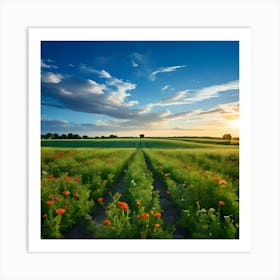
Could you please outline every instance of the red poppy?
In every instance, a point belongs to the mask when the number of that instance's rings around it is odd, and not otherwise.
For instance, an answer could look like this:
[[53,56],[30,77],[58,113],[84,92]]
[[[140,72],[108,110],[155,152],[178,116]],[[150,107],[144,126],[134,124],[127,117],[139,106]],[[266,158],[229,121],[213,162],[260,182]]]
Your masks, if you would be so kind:
[[162,217],[161,216],[161,213],[160,212],[156,212],[154,216],[158,218]]
[[226,181],[224,180],[220,180],[220,184],[222,185],[226,185]]
[[53,201],[51,200],[47,201],[46,200],[46,204],[51,205],[53,204]]
[[104,221],[104,225],[109,226],[111,224],[110,220],[107,219]]
[[213,181],[219,183],[220,182],[220,178],[217,177],[213,179]]
[[125,211],[129,209],[127,208],[129,208],[127,203],[125,202],[118,202],[118,206],[120,209]]
[[79,181],[79,179],[80,178],[76,177],[73,179],[75,182]]
[[51,175],[47,177],[51,180],[55,180],[55,177],[52,175]]
[[160,224],[156,223],[158,224],[155,224],[155,227],[156,229],[160,228]]
[[143,216],[143,218],[148,219],[149,217],[149,213],[144,213]]
[[224,201],[220,201],[218,202],[220,206],[224,206],[225,204],[225,202]]
[[101,197],[99,198],[98,199],[97,201],[100,203],[103,202],[103,198]]
[[65,176],[65,178],[64,176],[65,180],[69,181],[71,178],[70,176]]
[[53,199],[56,201],[60,200],[59,199],[59,197],[57,196]]
[[70,195],[70,192],[65,190],[62,194],[66,196]]
[[80,197],[78,196],[80,195],[76,192],[73,196],[76,198]]
[[66,210],[64,208],[60,208],[56,210],[56,214],[60,215],[65,213]]

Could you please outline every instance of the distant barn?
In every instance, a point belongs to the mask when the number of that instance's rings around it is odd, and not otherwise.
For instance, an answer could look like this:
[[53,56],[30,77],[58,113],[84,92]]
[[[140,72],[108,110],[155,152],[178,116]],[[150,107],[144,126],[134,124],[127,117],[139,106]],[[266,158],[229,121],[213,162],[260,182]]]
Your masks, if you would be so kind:
[[224,134],[223,137],[224,140],[231,140],[232,138],[231,134]]

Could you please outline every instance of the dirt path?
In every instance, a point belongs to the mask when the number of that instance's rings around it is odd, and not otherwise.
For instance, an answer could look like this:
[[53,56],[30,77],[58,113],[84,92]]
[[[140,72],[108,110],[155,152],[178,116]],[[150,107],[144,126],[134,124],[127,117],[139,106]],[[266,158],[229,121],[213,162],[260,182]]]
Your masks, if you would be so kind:
[[[87,223],[82,217],[82,219],[72,226],[72,228],[67,231],[64,235],[65,240],[66,239],[84,239],[93,238],[93,232],[89,232],[87,229]],[[118,193],[122,194],[125,184],[125,172],[123,171],[120,175],[116,180],[113,186],[111,191],[110,191],[104,196],[103,197],[103,205],[107,205],[113,201],[112,196],[113,195],[117,193]],[[90,214],[90,215],[95,222],[95,223],[100,224],[105,220],[106,214],[106,210],[102,205],[98,204],[97,203],[94,209],[94,212]],[[134,152],[130,157],[124,167],[123,170],[126,170],[129,164],[132,160],[136,152]]]
[[163,211],[162,218],[164,223],[164,227],[166,228],[170,226],[175,225],[176,230],[173,233],[172,237],[175,239],[183,239],[190,238],[190,236],[189,232],[185,229],[177,225],[178,220],[179,216],[179,210],[172,202],[168,194],[167,193],[167,187],[163,180],[162,180],[157,176],[153,170],[152,165],[148,156],[144,153],[146,163],[149,169],[152,173],[154,178],[153,185],[155,189],[159,190],[160,202],[161,207]]

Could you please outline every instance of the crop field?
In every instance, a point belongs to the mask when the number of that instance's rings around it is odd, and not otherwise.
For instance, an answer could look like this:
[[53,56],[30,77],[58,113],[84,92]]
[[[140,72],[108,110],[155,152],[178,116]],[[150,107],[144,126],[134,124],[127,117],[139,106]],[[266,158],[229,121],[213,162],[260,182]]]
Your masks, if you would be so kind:
[[59,238],[72,239],[234,239],[239,239],[239,147],[237,142],[233,144],[212,142],[201,139],[183,139],[133,138],[129,139],[45,140],[41,141],[41,239],[55,239]]

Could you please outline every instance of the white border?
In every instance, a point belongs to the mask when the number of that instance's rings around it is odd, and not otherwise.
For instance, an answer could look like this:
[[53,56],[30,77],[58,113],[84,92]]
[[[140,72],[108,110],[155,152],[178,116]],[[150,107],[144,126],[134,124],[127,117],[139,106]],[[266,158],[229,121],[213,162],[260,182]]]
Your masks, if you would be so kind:
[[[252,220],[251,203],[252,197],[251,193],[252,179],[252,116],[251,73],[252,69],[251,62],[252,51],[251,42],[251,30],[246,28],[173,28],[163,27],[165,28],[29,28],[29,54],[28,58],[29,66],[28,76],[29,90],[29,214],[29,229],[28,244],[29,252],[162,252],[250,252],[252,245]],[[101,240],[97,239],[87,240],[40,240],[40,233],[40,117],[40,41],[61,41],[96,41],[100,40],[109,41],[157,40],[218,41],[239,41],[240,51],[240,175],[240,238],[236,240],[119,240]]]

